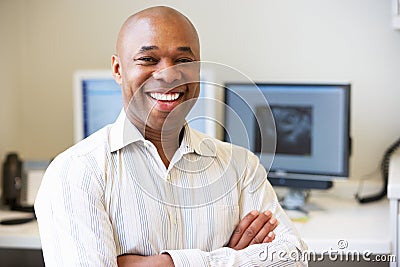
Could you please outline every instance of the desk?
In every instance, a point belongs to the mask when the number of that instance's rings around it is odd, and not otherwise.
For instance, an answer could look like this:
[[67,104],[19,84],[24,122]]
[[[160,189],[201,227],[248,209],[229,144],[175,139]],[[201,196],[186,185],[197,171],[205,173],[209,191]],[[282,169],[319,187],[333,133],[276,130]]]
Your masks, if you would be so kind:
[[[41,245],[38,227],[36,220],[28,223],[17,225],[0,225],[0,248],[13,249],[41,249]],[[20,218],[31,217],[32,215],[28,213],[4,210],[0,210],[0,220],[7,219]]]
[[[365,204],[359,204],[354,197],[357,187],[357,182],[336,182],[334,188],[327,191],[313,191],[308,203],[317,205],[321,210],[310,211],[308,220],[304,223],[295,223],[296,226],[304,240],[308,244],[309,250],[321,254],[329,250],[342,250],[337,246],[340,240],[345,243],[345,250],[362,252],[369,251],[375,254],[391,254],[391,238],[389,228],[390,224],[389,217],[389,203],[387,199],[376,202]],[[375,191],[379,190],[379,184],[375,189]]]
[[[347,250],[355,250],[360,252],[369,251],[375,254],[391,254],[391,238],[389,228],[390,223],[389,218],[389,203],[386,199],[378,202],[367,204],[359,204],[353,197],[357,187],[357,183],[344,182],[342,183],[336,183],[334,188],[328,191],[313,191],[309,203],[318,205],[322,210],[310,211],[308,222],[295,224],[304,240],[309,245],[309,250],[321,254],[330,249],[338,250],[338,240],[345,240],[348,244]],[[13,226],[0,226],[0,248],[35,249],[41,248],[36,220],[25,224]],[[22,216],[30,216],[26,214],[2,210],[0,213],[0,219]]]

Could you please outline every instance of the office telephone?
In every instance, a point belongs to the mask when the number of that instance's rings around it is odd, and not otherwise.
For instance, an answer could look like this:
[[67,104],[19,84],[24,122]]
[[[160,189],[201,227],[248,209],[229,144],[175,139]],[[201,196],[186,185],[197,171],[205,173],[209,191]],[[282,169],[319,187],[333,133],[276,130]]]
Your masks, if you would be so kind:
[[22,162],[16,153],[11,153],[7,155],[6,159],[3,164],[3,203],[11,207],[17,206],[19,204],[22,185]]
[[[12,210],[18,211],[29,212],[34,214],[34,210],[33,206],[28,206],[22,205],[21,200],[21,192],[24,184],[23,180],[24,176],[23,169],[23,162],[16,153],[9,153],[6,158],[3,164],[3,174],[2,178],[3,182],[2,193],[2,200],[3,204],[7,206]],[[5,225],[10,224],[17,224],[27,222],[35,219],[33,215],[31,218],[26,218],[7,220],[0,221],[0,223]]]
[[367,203],[379,200],[386,196],[387,192],[388,181],[389,169],[390,158],[393,153],[400,147],[400,138],[392,144],[385,152],[380,165],[381,173],[383,181],[383,186],[380,192],[375,195],[364,197],[360,197],[357,193],[356,195],[356,199],[361,203]]

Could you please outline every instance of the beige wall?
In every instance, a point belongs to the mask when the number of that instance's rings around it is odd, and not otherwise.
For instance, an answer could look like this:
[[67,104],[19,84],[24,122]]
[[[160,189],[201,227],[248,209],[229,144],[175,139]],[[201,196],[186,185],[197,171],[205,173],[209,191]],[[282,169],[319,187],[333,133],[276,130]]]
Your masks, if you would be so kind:
[[0,88],[0,160],[2,161],[5,153],[11,150],[19,150],[20,146],[19,140],[21,123],[20,118],[20,111],[19,98],[21,86],[21,29],[22,25],[21,16],[21,3],[18,1],[0,1]]
[[108,68],[117,32],[124,19],[134,11],[147,6],[161,3],[175,7],[190,17],[200,32],[203,59],[223,63],[239,69],[256,81],[351,81],[353,85],[352,100],[352,131],[354,142],[354,151],[351,163],[352,177],[358,178],[375,170],[385,148],[400,135],[400,32],[391,27],[390,0],[309,0],[291,1],[287,0],[221,1],[206,0],[200,1],[153,1],[65,0],[61,1],[43,0],[0,0],[0,22],[1,88],[0,103],[1,112],[0,155],[15,147],[25,159],[49,159],[73,143],[72,114],[72,74],[75,69],[101,69]]

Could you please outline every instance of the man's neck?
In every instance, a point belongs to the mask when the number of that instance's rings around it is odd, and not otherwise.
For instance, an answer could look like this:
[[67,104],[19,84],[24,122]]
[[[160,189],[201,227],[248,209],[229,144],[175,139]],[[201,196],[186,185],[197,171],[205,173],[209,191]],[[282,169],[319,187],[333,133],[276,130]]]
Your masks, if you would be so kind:
[[154,144],[160,157],[167,169],[173,156],[177,150],[183,138],[184,130],[183,124],[181,125],[177,124],[172,127],[158,127],[159,129],[155,129],[150,127],[134,117],[127,114],[129,119],[135,126],[144,137],[147,141],[148,140]]
[[146,129],[144,136],[145,138],[153,143],[157,149],[158,153],[167,169],[170,163],[173,156],[177,150],[179,146],[182,139],[181,136],[183,136],[183,128],[180,129],[174,129],[174,130],[159,132],[161,131],[155,131],[152,129]]

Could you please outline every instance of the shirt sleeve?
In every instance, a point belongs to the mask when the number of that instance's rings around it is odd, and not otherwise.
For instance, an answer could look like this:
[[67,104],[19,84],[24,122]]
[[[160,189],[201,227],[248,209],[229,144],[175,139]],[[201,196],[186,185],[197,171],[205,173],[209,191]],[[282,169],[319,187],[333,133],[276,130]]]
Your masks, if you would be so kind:
[[277,219],[279,224],[274,231],[275,235],[274,242],[268,243],[251,245],[242,250],[236,250],[226,247],[221,248],[208,252],[196,249],[178,250],[166,250],[161,253],[168,253],[173,260],[175,266],[308,266],[307,260],[304,253],[307,248],[306,244],[302,241],[292,222],[285,213],[278,201],[275,193],[271,185],[267,179],[267,175],[266,171],[254,154],[248,152],[248,160],[244,179],[242,181],[242,189],[240,201],[240,219],[244,217],[248,212],[255,209],[261,212],[268,210],[272,212]]
[[35,201],[35,211],[38,222],[44,259],[46,266],[117,266],[117,257],[111,224],[104,207],[103,189],[101,183],[90,168],[78,159],[59,156],[52,163],[46,171]]

